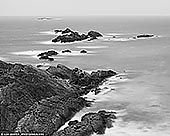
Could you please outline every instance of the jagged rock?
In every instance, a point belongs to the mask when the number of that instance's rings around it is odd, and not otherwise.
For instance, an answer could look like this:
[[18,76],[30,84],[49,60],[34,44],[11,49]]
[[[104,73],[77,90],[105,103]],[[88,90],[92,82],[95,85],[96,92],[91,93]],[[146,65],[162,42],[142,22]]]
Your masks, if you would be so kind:
[[63,50],[62,53],[71,53],[71,50],[67,49],[65,50]]
[[69,28],[64,29],[66,30],[62,30],[62,34],[69,33],[75,33]]
[[[60,64],[56,67],[49,67],[49,69],[45,70],[38,69],[31,66],[19,64],[11,64],[0,61],[0,124],[0,130],[3,130],[5,132],[41,132],[46,134],[44,135],[51,135],[59,129],[64,123],[68,121],[79,111],[84,107],[89,107],[91,103],[90,101],[87,101],[80,96],[85,94],[89,91],[82,89],[83,86],[87,87],[90,83],[90,88],[95,87],[91,85],[93,81],[97,85],[106,78],[116,74],[112,71],[101,71],[93,72],[89,74],[77,68],[73,69],[68,68],[65,66]],[[100,131],[94,127],[96,132]],[[76,126],[80,123],[75,123]],[[74,122],[73,124],[70,126],[74,126]]]
[[70,121],[68,124],[69,126],[77,124],[79,121],[77,120],[73,120],[75,121]]
[[111,70],[106,71],[102,70],[94,71],[90,74],[78,68],[75,68],[72,70],[69,68],[60,64],[58,65],[56,66],[58,67],[50,66],[47,70],[47,71],[54,75],[59,77],[63,79],[69,79],[69,83],[73,85],[77,85],[77,86],[90,89],[98,86],[100,82],[101,82],[105,79],[112,76],[116,75],[117,73]]
[[80,53],[87,53],[87,51],[85,50],[81,50]]
[[31,107],[30,108],[25,115],[18,123],[18,125],[15,131],[16,132],[37,132],[42,132],[46,135],[50,135],[54,132],[58,130],[62,125],[69,120],[79,111],[86,106],[88,106],[88,102],[83,98],[79,97],[78,96],[73,94],[69,94],[61,97],[57,96],[53,96],[53,97],[41,100],[40,102],[35,104]]
[[0,119],[1,121],[0,130],[2,130],[10,132],[14,131],[17,125],[17,122],[23,117],[24,117],[25,112],[36,102],[38,102],[42,99],[44,99],[48,97],[57,96],[61,97],[72,92],[76,92],[78,95],[78,89],[76,88],[71,87],[68,83],[56,78],[53,78],[53,75],[43,70],[37,69],[31,66],[24,65],[18,64],[9,64],[2,61],[0,61]]
[[55,29],[54,32],[57,33],[61,32],[63,31],[59,29]]
[[112,122],[114,122],[113,119],[116,119],[115,112],[107,112],[103,110],[96,113],[88,113],[84,115],[81,119],[81,122],[77,122],[77,120],[74,124],[74,122],[70,125],[62,130],[59,131],[54,133],[52,136],[89,136],[93,134],[93,133],[100,134],[104,134],[106,128],[110,128],[113,127]]
[[89,41],[96,39],[98,38],[96,37],[100,37],[103,35],[98,32],[94,31],[89,31],[88,34],[79,34],[78,32],[74,31],[70,30],[72,29],[67,28],[64,30],[62,30],[62,35],[57,36],[56,38],[52,39],[52,42],[59,42],[63,43],[72,42],[85,40],[89,38],[90,38]]
[[71,78],[72,72],[73,71],[69,68],[61,64],[58,64],[57,67],[51,66],[47,69],[48,72],[54,75],[63,79],[67,79]]
[[97,37],[102,37],[102,34],[98,33],[100,32],[94,31],[89,31],[88,34],[88,36],[96,38]]

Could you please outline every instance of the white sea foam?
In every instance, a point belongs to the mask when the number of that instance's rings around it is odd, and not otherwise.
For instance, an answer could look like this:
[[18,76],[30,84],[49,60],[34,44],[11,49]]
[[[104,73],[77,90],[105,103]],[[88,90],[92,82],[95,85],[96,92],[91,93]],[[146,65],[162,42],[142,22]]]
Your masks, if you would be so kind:
[[[91,100],[95,99],[96,102],[103,101],[110,99],[110,97],[112,97],[115,91],[115,96],[116,94],[116,83],[125,82],[129,81],[130,79],[129,80],[126,76],[128,75],[125,73],[121,73],[115,76],[113,76],[109,78],[99,86],[99,89],[101,89],[101,92],[99,94],[95,95],[94,92],[91,92],[84,96],[86,98],[88,99],[86,100]],[[111,96],[107,94],[112,93],[112,95]]]
[[55,35],[57,34],[53,31],[44,31],[42,32],[38,32],[42,35]]
[[0,60],[4,61],[8,60],[6,58],[2,57],[0,57]]
[[80,49],[84,48],[87,49],[91,49],[104,48],[108,48],[108,46],[77,46],[77,48],[82,48]]
[[55,42],[55,43],[51,41],[53,40],[51,40],[49,41],[35,42],[38,44],[52,45],[62,45],[75,44],[80,43],[88,41],[86,40],[79,41],[71,42],[63,43],[59,42]]
[[54,56],[53,57],[53,58],[58,59],[64,58],[64,56],[78,56],[89,55],[93,55],[94,51],[87,51],[87,53],[80,53],[80,51],[71,51],[71,53],[65,52],[66,53],[62,53],[62,51],[57,51],[53,49],[48,49],[50,50],[34,50],[28,51],[14,52],[10,53],[12,54],[20,56],[29,56],[34,58],[38,58],[37,55],[43,52],[47,52],[48,51],[53,50],[59,53],[58,55]]

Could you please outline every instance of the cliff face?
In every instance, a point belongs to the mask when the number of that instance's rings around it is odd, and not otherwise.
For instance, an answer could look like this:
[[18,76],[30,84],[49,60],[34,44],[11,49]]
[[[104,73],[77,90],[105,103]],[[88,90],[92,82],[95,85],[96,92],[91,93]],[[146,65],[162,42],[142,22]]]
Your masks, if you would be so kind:
[[45,71],[35,68],[31,66],[19,64],[11,64],[0,61],[0,128],[1,132],[42,132],[46,135],[50,135],[57,131],[64,123],[68,121],[79,111],[86,106],[90,106],[90,103],[80,96],[90,91],[90,88],[93,88],[94,86],[92,86],[95,82],[95,86],[101,82],[103,80],[108,77],[115,75],[116,73],[112,71],[102,71],[94,72],[90,75],[85,72],[82,72],[82,70],[76,69],[73,70],[63,65],[59,65],[56,67],[51,67]]
[[0,87],[1,85],[0,92],[0,107],[1,105],[0,111],[1,117],[0,115],[1,121],[0,130],[13,131],[16,126],[17,126],[17,122],[24,116],[25,111],[27,111],[31,105],[32,106],[35,102],[39,102],[42,99],[44,99],[48,97],[56,96],[56,95],[61,97],[65,95],[75,91],[76,89],[77,88],[72,89],[70,85],[65,82],[52,76],[52,75],[45,71],[39,70],[31,66],[24,65],[18,64],[8,64],[4,62],[0,61]]

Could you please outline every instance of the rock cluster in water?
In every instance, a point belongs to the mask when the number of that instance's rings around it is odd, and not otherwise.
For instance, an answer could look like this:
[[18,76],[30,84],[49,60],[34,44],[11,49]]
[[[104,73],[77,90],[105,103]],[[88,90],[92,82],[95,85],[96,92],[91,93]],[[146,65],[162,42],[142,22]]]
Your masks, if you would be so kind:
[[59,53],[53,50],[49,50],[51,51],[44,52],[37,55],[41,61],[41,59],[45,60],[54,61],[54,58],[53,58],[49,56],[54,56],[58,54]]
[[[12,64],[0,61],[0,118],[1,122],[0,127],[1,132],[41,132],[47,135],[62,135],[67,131],[63,130],[59,131],[57,130],[68,121],[79,111],[83,108],[90,106],[91,102],[84,99],[81,96],[88,93],[90,89],[95,87],[99,85],[102,81],[108,77],[116,75],[116,72],[110,70],[106,71],[102,70],[99,70],[90,74],[77,68],[71,69],[65,66],[60,64],[55,67],[50,67],[46,70],[37,69],[32,66],[28,65],[16,64]],[[72,122],[69,128],[65,128],[71,132],[66,134],[64,135],[73,135],[74,133],[78,135],[89,133],[104,133],[105,128],[107,127],[113,116],[114,119],[114,114],[106,111],[101,111],[97,113],[90,113],[82,117],[82,122]],[[86,124],[89,120],[91,124]],[[85,124],[88,126],[84,129]],[[77,129],[80,128],[80,131]]]
[[[41,60],[55,61],[53,60],[55,59],[51,56],[55,56],[59,54],[58,52],[53,50],[48,50],[50,51],[46,51],[39,54],[36,56]],[[64,49],[66,50],[63,50],[60,52],[65,53],[72,53],[72,51],[68,49]],[[81,54],[86,54],[87,52],[87,50],[83,50],[85,49],[81,50],[80,51]]]
[[52,42],[56,43],[57,42],[63,43],[67,43],[71,42],[80,41],[88,39],[90,41],[96,39],[98,38],[96,37],[102,37],[102,34],[96,31],[91,30],[91,31],[88,32],[88,34],[81,34],[68,28],[67,28],[63,30],[54,30],[55,33],[59,33],[59,32],[63,35],[58,35],[56,38],[52,39]]

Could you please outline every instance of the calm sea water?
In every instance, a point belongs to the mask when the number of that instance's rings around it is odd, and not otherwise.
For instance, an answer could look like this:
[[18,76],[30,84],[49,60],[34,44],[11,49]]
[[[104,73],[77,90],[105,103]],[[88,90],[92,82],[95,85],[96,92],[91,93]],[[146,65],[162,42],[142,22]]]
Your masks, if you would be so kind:
[[[60,63],[64,64],[70,67],[79,67],[85,70],[104,69],[114,69],[120,73],[120,77],[108,79],[108,80],[101,88],[103,87],[103,92],[97,96],[91,94],[87,97],[96,99],[96,101],[91,108],[84,109],[73,118],[79,119],[85,112],[96,111],[100,109],[115,110],[118,112],[118,118],[115,122],[113,128],[107,130],[105,135],[108,136],[112,135],[119,136],[148,136],[152,135],[156,136],[160,135],[165,136],[170,136],[170,73],[170,17],[148,17],[122,16],[90,17],[55,17],[51,20],[43,21],[37,20],[37,17],[0,17],[0,59],[10,62],[17,62],[35,65],[41,63],[45,63],[51,65],[56,65]],[[72,44],[59,45],[57,44],[51,44],[49,41],[56,36],[52,34],[52,29],[63,29],[67,27],[82,32],[87,32],[90,30],[96,30],[101,32],[104,36],[104,38],[93,42],[83,42]],[[62,54],[56,57],[54,62],[41,61],[36,58],[37,53],[50,49],[60,51],[64,49],[71,49],[74,54]],[[132,37],[142,33],[156,34],[158,37],[147,39],[131,40]],[[81,49],[86,49],[89,53],[86,55],[80,55],[79,52]],[[112,35],[116,35],[116,39],[112,38]]]

